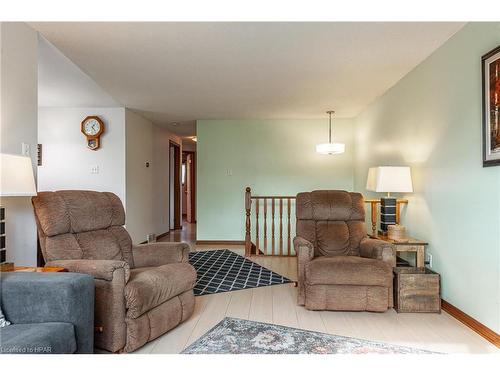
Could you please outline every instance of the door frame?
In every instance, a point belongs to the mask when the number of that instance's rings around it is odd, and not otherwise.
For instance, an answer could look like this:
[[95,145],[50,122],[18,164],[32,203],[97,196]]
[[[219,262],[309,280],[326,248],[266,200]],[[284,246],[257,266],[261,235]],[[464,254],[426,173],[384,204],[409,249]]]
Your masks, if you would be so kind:
[[[190,175],[191,188],[190,201],[191,212],[190,216],[186,211],[188,219],[191,216],[191,221],[187,220],[192,223],[196,223],[196,151],[183,151],[181,152],[191,156],[192,162],[189,169]],[[186,166],[186,174],[188,170]],[[187,181],[187,175],[186,177],[186,183]]]
[[[181,162],[182,164],[181,155],[181,145],[172,140],[169,140],[169,158],[170,156],[170,151],[173,147],[174,151],[174,174],[171,173],[170,168],[171,163],[169,161],[169,208],[170,206],[170,188],[172,185],[172,178],[175,180],[173,181],[174,187],[174,230],[182,229],[182,223],[181,200]],[[169,222],[170,220],[170,208],[169,210]]]

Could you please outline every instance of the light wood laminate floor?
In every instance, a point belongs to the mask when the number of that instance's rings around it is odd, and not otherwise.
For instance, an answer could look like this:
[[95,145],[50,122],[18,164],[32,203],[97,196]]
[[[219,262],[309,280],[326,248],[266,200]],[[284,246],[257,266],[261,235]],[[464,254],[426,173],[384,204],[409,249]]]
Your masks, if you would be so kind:
[[[436,314],[399,314],[392,310],[383,313],[351,312],[309,311],[296,304],[297,289],[291,283],[267,287],[263,287],[196,297],[195,311],[192,317],[178,327],[142,347],[135,353],[178,353],[205,333],[225,317],[234,317],[322,332],[408,346],[446,353],[500,353],[496,347],[446,313]],[[296,258],[256,257],[251,260],[296,281]],[[200,251],[227,248],[243,255],[243,246],[196,246],[191,233],[173,233],[166,240],[177,240],[181,238],[190,243],[194,251]],[[188,224],[184,231],[190,226],[192,231],[193,224]]]

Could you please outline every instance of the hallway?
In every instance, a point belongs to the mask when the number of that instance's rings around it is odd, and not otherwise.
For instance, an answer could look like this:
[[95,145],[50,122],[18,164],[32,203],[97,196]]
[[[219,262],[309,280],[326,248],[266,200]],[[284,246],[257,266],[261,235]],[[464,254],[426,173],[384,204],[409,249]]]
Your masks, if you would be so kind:
[[182,229],[172,230],[167,234],[163,236],[158,238],[158,242],[185,242],[189,244],[193,251],[196,247],[196,223],[188,223],[183,216]]

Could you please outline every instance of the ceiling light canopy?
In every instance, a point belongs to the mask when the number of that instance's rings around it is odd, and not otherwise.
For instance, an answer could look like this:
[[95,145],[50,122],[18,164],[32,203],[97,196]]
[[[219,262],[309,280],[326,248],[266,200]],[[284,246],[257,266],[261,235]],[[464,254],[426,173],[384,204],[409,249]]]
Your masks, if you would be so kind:
[[331,155],[336,154],[340,154],[345,152],[345,144],[343,143],[336,143],[332,142],[332,125],[331,123],[332,119],[332,115],[336,112],[332,110],[326,112],[329,116],[329,142],[327,143],[320,144],[316,145],[316,152],[320,154],[326,154]]

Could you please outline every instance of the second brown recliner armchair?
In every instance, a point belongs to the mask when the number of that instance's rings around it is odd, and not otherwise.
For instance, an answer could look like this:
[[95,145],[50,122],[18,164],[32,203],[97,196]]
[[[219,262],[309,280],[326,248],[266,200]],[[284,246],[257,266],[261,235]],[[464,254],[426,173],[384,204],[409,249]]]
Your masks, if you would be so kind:
[[310,310],[333,310],[382,312],[393,306],[393,268],[396,262],[394,246],[381,240],[368,238],[366,232],[364,202],[362,194],[332,190],[330,191],[316,191],[298,194],[296,204],[297,236],[294,240],[294,247],[298,257],[298,303]]
[[121,201],[115,194],[86,191],[60,191],[56,192],[40,192],[33,200],[41,248],[47,266],[63,267],[72,272],[91,274],[95,281],[95,315],[94,324],[103,329],[95,333],[95,347],[112,352],[131,352],[173,328],[190,317],[194,309],[194,298],[193,289],[196,279],[196,270],[188,263],[189,245],[182,243],[158,243],[133,246],[128,232],[124,229],[125,213]]

